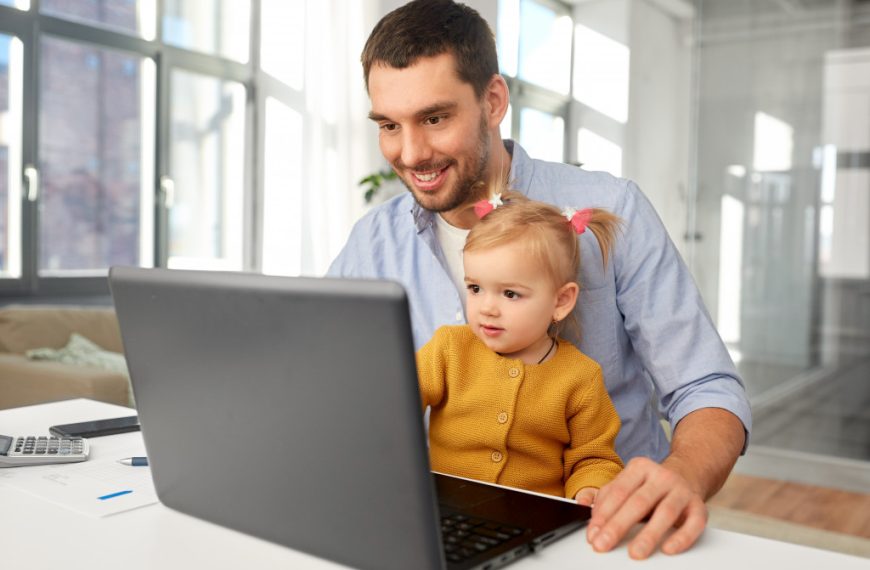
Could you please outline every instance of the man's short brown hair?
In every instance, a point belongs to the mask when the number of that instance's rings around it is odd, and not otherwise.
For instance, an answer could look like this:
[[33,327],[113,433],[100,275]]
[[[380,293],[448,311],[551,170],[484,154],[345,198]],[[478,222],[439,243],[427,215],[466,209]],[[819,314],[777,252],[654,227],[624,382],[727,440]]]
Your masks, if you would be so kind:
[[454,56],[459,78],[472,86],[478,98],[483,95],[493,75],[499,73],[498,63],[494,38],[490,27],[477,11],[465,5],[449,0],[415,0],[385,15],[374,28],[367,41],[361,56],[367,90],[370,71],[373,65],[382,64],[398,69],[404,69],[414,64],[420,58],[450,53]]

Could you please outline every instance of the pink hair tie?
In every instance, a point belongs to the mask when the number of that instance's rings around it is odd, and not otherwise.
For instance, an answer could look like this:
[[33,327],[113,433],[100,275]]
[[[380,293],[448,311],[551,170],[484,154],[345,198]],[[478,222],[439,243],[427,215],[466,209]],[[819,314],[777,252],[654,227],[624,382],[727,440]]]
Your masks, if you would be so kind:
[[593,213],[592,209],[586,208],[587,209],[577,210],[569,207],[564,209],[562,213],[566,218],[574,230],[578,235],[583,234],[591,218]]
[[481,200],[474,204],[474,211],[479,218],[482,218],[498,207],[503,205],[501,198],[501,194],[498,193],[488,200]]

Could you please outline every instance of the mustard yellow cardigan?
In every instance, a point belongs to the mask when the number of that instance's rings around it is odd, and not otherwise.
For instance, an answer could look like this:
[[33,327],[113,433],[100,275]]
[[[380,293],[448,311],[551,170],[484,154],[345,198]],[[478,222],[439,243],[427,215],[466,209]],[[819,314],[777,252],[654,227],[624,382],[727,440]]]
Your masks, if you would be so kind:
[[487,348],[467,325],[440,327],[429,342],[417,352],[417,361],[423,409],[431,405],[429,436],[431,467],[436,471],[573,499],[582,487],[600,488],[618,474],[623,465],[614,448],[614,441],[622,424],[606,391],[600,366],[567,341],[559,339],[555,357],[539,365],[528,365],[519,360],[505,358]]

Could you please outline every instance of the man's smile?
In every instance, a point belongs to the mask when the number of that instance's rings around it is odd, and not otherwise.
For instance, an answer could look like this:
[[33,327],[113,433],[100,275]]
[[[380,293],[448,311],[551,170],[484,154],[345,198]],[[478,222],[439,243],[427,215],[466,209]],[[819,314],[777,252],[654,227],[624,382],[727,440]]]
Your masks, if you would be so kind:
[[432,191],[438,189],[445,182],[448,172],[453,164],[452,161],[434,168],[430,167],[423,169],[407,169],[410,175],[411,181],[416,188],[422,191]]

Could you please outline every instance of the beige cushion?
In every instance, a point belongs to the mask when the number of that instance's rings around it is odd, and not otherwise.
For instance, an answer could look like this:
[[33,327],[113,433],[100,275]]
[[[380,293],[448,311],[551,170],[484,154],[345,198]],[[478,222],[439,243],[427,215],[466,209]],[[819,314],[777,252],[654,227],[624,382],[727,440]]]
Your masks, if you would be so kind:
[[[0,353],[0,409],[37,404],[45,402],[84,397],[121,405],[128,405],[131,399],[129,381],[123,374],[84,366],[76,366],[54,362],[30,361],[24,355]],[[1,563],[0,568],[6,568]]]
[[79,333],[106,350],[122,353],[123,349],[119,328],[114,312],[111,308],[90,307],[39,306],[13,305],[0,309],[0,352],[8,352],[22,354],[28,350],[41,347],[60,348],[65,346],[73,333]]

